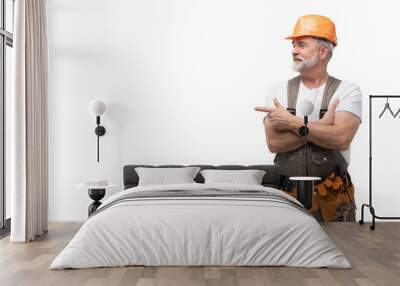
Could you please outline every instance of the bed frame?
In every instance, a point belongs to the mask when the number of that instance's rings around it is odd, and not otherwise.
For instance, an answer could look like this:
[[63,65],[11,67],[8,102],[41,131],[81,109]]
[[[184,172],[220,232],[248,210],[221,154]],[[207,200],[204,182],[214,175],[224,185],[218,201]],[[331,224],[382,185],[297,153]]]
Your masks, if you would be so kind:
[[[279,176],[278,171],[276,166],[272,165],[251,165],[247,166],[241,165],[217,165],[219,166],[211,165],[186,165],[188,166],[180,165],[126,165],[123,169],[123,175],[124,189],[135,187],[138,185],[139,179],[138,175],[134,169],[137,167],[160,168],[173,167],[200,167],[202,170],[207,169],[232,170],[242,170],[251,169],[262,170],[267,171],[262,180],[262,185],[268,187],[278,188],[279,184]],[[204,179],[202,175],[198,173],[194,180],[198,183],[204,183]]]

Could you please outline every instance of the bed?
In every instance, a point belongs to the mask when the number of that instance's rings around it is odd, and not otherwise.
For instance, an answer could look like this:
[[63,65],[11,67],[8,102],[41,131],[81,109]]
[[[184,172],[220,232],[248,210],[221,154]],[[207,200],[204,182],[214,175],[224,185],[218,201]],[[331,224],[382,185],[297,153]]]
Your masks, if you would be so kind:
[[232,165],[217,166],[209,165],[194,165],[203,170],[265,170],[260,185],[255,185],[232,183],[205,183],[200,171],[196,176],[193,183],[140,186],[136,167],[157,168],[179,168],[184,166],[176,165],[160,166],[138,165],[127,165],[123,170],[124,190],[106,199],[96,212],[85,222],[75,236],[50,265],[50,269],[113,267],[134,265],[155,266],[273,266],[351,268],[350,263],[317,222],[299,202],[290,196],[278,190],[279,175],[274,165],[254,165],[250,166]]

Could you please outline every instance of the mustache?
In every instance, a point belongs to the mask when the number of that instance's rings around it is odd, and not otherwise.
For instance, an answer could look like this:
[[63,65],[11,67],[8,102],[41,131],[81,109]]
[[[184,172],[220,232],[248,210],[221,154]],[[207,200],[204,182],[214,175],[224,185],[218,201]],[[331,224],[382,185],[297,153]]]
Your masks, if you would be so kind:
[[297,57],[293,57],[293,59],[292,57],[293,61],[297,61],[295,60],[300,61],[304,61],[304,59]]

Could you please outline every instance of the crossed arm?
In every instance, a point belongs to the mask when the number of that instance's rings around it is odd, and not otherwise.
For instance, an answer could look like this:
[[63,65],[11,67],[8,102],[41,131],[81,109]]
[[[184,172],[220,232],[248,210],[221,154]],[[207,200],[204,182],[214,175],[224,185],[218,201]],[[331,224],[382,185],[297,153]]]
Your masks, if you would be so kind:
[[[320,146],[331,149],[340,150],[344,150],[348,148],[352,141],[360,123],[359,118],[350,112],[344,111],[336,112],[336,107],[340,101],[335,101],[325,114],[323,118],[315,122],[309,122],[308,126],[309,130],[308,140]],[[303,124],[303,118],[291,114],[281,106],[279,102],[275,99],[276,108],[264,107],[256,107],[257,111],[267,112],[268,116],[264,120],[265,131],[266,139],[269,150],[273,153],[285,152],[297,149],[304,144],[304,139],[298,134],[298,130]]]
[[272,125],[268,117],[265,117],[264,122],[265,135],[268,148],[272,153],[278,153],[291,151],[296,149],[303,145],[304,145],[304,139],[298,135],[288,131],[275,130]]

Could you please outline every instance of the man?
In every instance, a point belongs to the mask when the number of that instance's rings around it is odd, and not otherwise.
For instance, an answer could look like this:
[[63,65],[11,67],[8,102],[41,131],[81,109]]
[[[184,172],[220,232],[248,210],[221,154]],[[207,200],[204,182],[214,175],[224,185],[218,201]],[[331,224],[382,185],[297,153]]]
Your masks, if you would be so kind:
[[[353,139],[361,122],[362,100],[360,89],[353,83],[333,78],[327,73],[327,66],[332,56],[334,48],[337,44],[335,24],[329,18],[318,15],[307,15],[298,19],[292,35],[286,38],[292,40],[293,48],[292,52],[293,64],[292,68],[301,75],[288,81],[272,86],[268,94],[266,107],[256,107],[256,110],[268,113],[264,120],[267,144],[270,151],[277,154],[274,161],[283,177],[283,182],[287,184],[289,176],[301,176],[305,174],[304,157],[307,153],[308,165],[307,171],[309,175],[322,177],[322,182],[316,188],[317,192],[313,204],[312,212],[319,221],[355,221],[355,215],[354,194],[347,168],[350,161],[350,146]],[[308,153],[305,152],[304,139],[299,133],[299,128],[304,125],[304,118],[298,108],[306,98],[313,103],[314,109],[309,116]],[[288,185],[288,191],[292,190]]]

